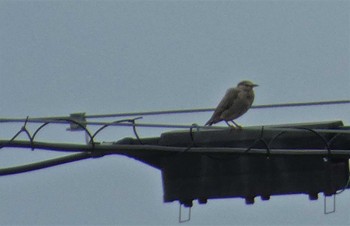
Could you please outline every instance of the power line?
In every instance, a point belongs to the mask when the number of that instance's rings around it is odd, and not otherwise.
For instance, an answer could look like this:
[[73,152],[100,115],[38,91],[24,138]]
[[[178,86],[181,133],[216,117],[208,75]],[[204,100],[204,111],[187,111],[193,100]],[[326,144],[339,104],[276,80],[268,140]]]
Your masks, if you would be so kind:
[[[161,124],[153,123],[134,123],[112,122],[99,122],[91,121],[83,122],[77,121],[77,123],[84,123],[85,125],[100,126],[113,126],[130,127],[134,126],[136,127],[140,127],[161,128],[169,128],[188,129],[192,128],[195,129],[199,129],[208,128],[207,126],[200,126],[196,124],[191,125],[177,124],[165,124],[159,123]],[[64,124],[73,123],[70,121],[65,121],[65,119],[46,119],[42,118],[42,119],[35,118],[31,119],[30,118],[26,121],[28,122],[33,123],[39,123],[60,124]],[[25,121],[26,120],[20,119],[0,119],[0,122],[8,122],[6,123],[14,122],[18,122],[20,123]],[[217,129],[228,128],[226,125],[225,127],[219,126],[212,126],[209,128],[214,129]],[[70,117],[65,117],[68,118]]]
[[[146,123],[116,122],[109,122],[85,121],[83,122],[79,121],[75,122],[86,125],[95,126],[112,126],[129,127],[142,128],[140,127],[147,128],[166,128],[183,129],[202,130],[228,129],[231,127],[225,126],[209,126],[211,127],[195,124],[190,125],[184,124],[176,124],[154,123]],[[26,122],[34,123],[57,124],[72,124],[72,121],[65,121],[65,119],[58,119],[60,120],[54,119],[49,120],[37,119],[33,119],[27,118]],[[288,124],[282,125],[264,125],[263,128],[278,129],[283,128],[287,131],[294,131],[299,129],[294,126]],[[320,132],[333,133],[343,132],[341,133],[350,133],[350,130],[346,128],[339,130],[340,129],[335,130],[331,129],[315,129]],[[23,119],[0,119],[0,122],[23,122]],[[246,130],[260,128],[261,126],[248,126],[243,128]],[[299,127],[307,126],[308,123],[299,123]],[[318,122],[324,124],[331,123],[333,122],[324,121],[322,122]]]
[[43,161],[24,165],[6,168],[1,168],[0,171],[0,176],[7,175],[22,173],[40,169],[42,169],[59,165],[67,163],[69,163],[86,159],[91,158],[92,158],[91,154],[87,153],[77,153],[79,154],[75,154],[61,157]]
[[344,104],[349,104],[350,102],[350,100],[337,100],[333,101],[327,101],[309,102],[289,103],[276,104],[272,104],[260,105],[252,106],[252,108],[266,108],[283,107],[294,107],[309,106],[326,105]]
[[[239,155],[248,153],[246,148],[223,147],[192,147],[189,149],[185,147],[162,146],[156,145],[122,145],[118,144],[110,145],[99,145],[93,149],[90,145],[67,144],[36,142],[32,143],[28,141],[14,141],[10,143],[0,140],[0,145],[4,147],[15,147],[30,148],[50,150],[54,151],[73,152],[77,152],[79,153],[34,163],[14,167],[4,168],[0,168],[0,176],[21,173],[46,168],[63,164],[82,160],[91,158],[102,157],[108,155],[119,154],[128,156],[141,151],[149,153],[167,154],[172,153],[182,153],[187,152],[203,154],[225,154],[235,154]],[[298,155],[321,156],[327,156],[328,152],[324,149],[286,149],[281,148],[277,149],[269,149],[269,155],[278,155],[293,156]],[[350,156],[349,150],[337,149],[331,152],[331,156]],[[262,155],[266,155],[266,148],[249,148],[249,154]]]
[[[342,127],[341,121],[306,124],[276,125],[275,127],[267,126],[256,126],[245,128],[244,130],[232,131],[228,128],[217,132],[210,127],[205,130],[200,130],[198,134],[192,133],[194,131],[180,131],[176,133],[165,133],[158,137],[140,139],[136,134],[136,138],[124,138],[116,142],[110,143],[105,143],[95,142],[94,138],[98,131],[92,135],[90,134],[91,141],[86,144],[58,143],[51,143],[35,141],[35,136],[42,126],[37,129],[33,134],[28,131],[25,124],[19,132],[12,138],[8,140],[0,140],[0,149],[5,148],[25,148],[67,152],[79,152],[79,154],[66,156],[30,164],[2,169],[0,167],[0,175],[5,175],[25,172],[57,165],[81,160],[89,158],[98,158],[106,155],[117,154],[129,156],[156,167],[158,166],[153,161],[147,162],[144,158],[144,154],[156,155],[160,156],[172,154],[180,154],[189,152],[207,155],[224,154],[234,154],[238,155],[255,154],[270,156],[271,155],[301,155],[326,156],[330,157],[333,155],[346,156],[350,156],[350,153],[344,145],[350,131],[350,127]],[[307,136],[303,141],[305,146],[299,146],[297,147],[292,144],[295,140]],[[28,136],[28,141],[24,140],[15,140],[17,136],[22,132],[26,132]],[[309,145],[309,138],[315,138],[316,141],[322,142],[321,146],[317,145],[314,147]],[[217,142],[224,142],[223,146]],[[239,136],[232,135],[233,132]],[[336,133],[331,136],[327,134]]]
[[[172,110],[157,111],[137,112],[121,113],[113,114],[87,115],[86,118],[96,118],[115,117],[136,116],[156,115],[171,114],[193,113],[204,112],[214,111],[216,109],[214,108],[199,108],[198,109],[194,109]],[[349,104],[350,100],[338,100],[334,101],[325,101],[313,102],[291,103],[272,104],[260,105],[255,105],[251,107],[252,109],[256,108],[257,109],[269,108],[288,107],[312,106],[323,105],[345,104]]]
[[[175,114],[192,113],[207,112],[214,111],[216,108],[199,108],[197,109],[170,110],[158,111],[132,112],[124,113],[106,114],[84,115],[83,118],[105,118],[120,117],[137,116],[158,115]],[[336,100],[334,101],[329,101],[309,102],[289,103],[273,104],[259,105],[255,105],[250,108],[254,109],[274,108],[287,107],[291,107],[314,106],[328,105],[343,104],[349,104],[350,100]],[[25,118],[0,118],[0,123],[11,122],[24,122],[26,121],[31,122],[42,123],[46,122],[57,123],[68,123],[63,120],[73,119],[71,116],[63,116],[59,117],[47,117]],[[156,127],[181,128],[187,128],[192,127],[187,125],[181,125],[157,124]],[[90,122],[86,123],[88,124],[102,125],[99,122]],[[153,127],[153,124],[144,125],[148,127]],[[119,123],[125,125],[125,123]],[[137,126],[143,126],[142,124]],[[118,124],[112,123],[116,125]]]

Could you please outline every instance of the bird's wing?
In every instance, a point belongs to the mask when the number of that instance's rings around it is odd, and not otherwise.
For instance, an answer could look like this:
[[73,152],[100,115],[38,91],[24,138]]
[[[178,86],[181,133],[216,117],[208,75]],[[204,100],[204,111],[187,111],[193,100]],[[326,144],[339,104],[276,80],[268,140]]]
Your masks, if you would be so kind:
[[221,118],[221,114],[226,110],[233,104],[235,99],[237,99],[239,91],[240,90],[238,90],[234,88],[231,88],[227,90],[225,95],[222,99],[218,105],[209,121],[206,124],[206,125],[210,125],[218,122],[222,120]]

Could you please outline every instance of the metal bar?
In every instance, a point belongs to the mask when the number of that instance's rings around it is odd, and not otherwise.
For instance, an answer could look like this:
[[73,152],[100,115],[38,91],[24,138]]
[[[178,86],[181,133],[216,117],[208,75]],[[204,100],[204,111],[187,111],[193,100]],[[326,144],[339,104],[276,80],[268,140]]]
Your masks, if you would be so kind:
[[324,212],[325,216],[327,214],[335,213],[336,209],[336,194],[333,194],[332,197],[333,197],[332,208],[330,211],[327,207],[327,197],[328,196],[324,195]]
[[[133,113],[135,112],[125,113],[111,114],[91,115],[87,115],[86,118],[95,118],[114,117],[135,116],[155,115],[168,114],[192,113],[205,112],[213,111],[216,109],[214,108],[201,108],[197,109],[193,109],[175,110],[153,111],[143,112]],[[308,106],[325,105],[340,104],[346,104],[350,103],[350,100],[338,100],[334,101],[325,101],[311,102],[295,103],[277,104],[255,105],[250,108],[262,109],[260,108],[288,107],[291,107]]]
[[[224,153],[229,154],[266,154],[266,149],[262,148],[251,148],[247,153],[247,148],[216,147],[191,147],[193,148],[153,145],[135,145],[113,144],[95,144],[94,148],[90,145],[80,144],[58,143],[34,142],[32,143],[28,141],[13,141],[9,143],[8,141],[0,140],[0,147],[17,148],[30,148],[56,151],[71,152],[93,152],[97,153],[101,151],[101,155],[118,154],[129,155],[155,153],[159,154],[173,152],[199,153],[208,154]],[[315,155],[328,156],[328,150],[324,149],[270,149],[270,155]],[[350,156],[350,150],[341,150],[331,150],[331,155],[339,155]]]
[[179,223],[183,223],[188,222],[191,220],[191,207],[188,207],[184,209],[188,209],[187,217],[185,218],[183,218],[182,209],[182,205],[184,205],[180,203],[179,206],[179,219],[178,217]]
[[309,106],[326,105],[343,104],[349,104],[350,102],[350,100],[337,100],[333,101],[327,101],[309,102],[289,103],[281,104],[273,104],[259,105],[253,106],[250,108],[266,108],[283,107],[294,107]]
[[[115,117],[138,116],[153,115],[172,114],[193,113],[214,111],[216,108],[201,108],[197,109],[171,110],[156,111],[134,112],[119,113],[111,114],[104,114],[86,115],[85,118],[108,118]],[[337,100],[333,101],[326,101],[310,102],[288,103],[275,104],[255,105],[250,108],[254,108],[259,109],[264,108],[291,107],[310,106],[324,105],[345,104],[349,104],[350,100]],[[57,117],[43,117],[33,118],[28,121],[36,121],[45,122],[48,120],[71,119],[70,117],[64,116]],[[22,118],[14,119],[8,118],[8,119],[4,118],[0,120],[0,122],[23,122],[27,119]]]
[[92,156],[88,153],[78,153],[80,154],[75,154],[58,158],[48,160],[30,164],[13,167],[5,168],[0,169],[0,176],[22,173],[31,171],[50,167],[58,165],[81,160],[89,158]]
[[[231,129],[226,126],[202,126],[194,124],[195,125],[173,124],[167,124],[145,123],[139,123],[131,124],[133,123],[113,122],[93,122],[82,122],[91,126],[114,126],[131,127],[135,126],[135,127],[158,128],[165,128],[188,129],[200,129],[200,131],[205,131],[223,129]],[[270,125],[266,126],[263,126],[266,129],[276,130],[291,131],[295,131],[302,130],[297,128],[293,128],[293,125]],[[27,119],[27,122],[34,123],[39,123],[62,124],[68,124],[72,123],[68,121],[58,120]],[[314,129],[314,131],[321,133],[350,133],[350,129]],[[24,122],[20,119],[2,119],[2,122]],[[262,126],[248,126],[243,128],[244,130],[261,128]],[[81,123],[78,120],[77,123]],[[0,121],[1,123],[1,118]],[[328,122],[323,122],[326,123]]]

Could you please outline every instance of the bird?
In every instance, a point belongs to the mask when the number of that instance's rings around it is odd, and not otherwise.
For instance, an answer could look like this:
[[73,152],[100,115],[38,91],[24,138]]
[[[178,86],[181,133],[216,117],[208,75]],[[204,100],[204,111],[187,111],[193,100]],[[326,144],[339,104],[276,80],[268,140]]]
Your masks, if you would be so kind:
[[206,122],[205,126],[210,126],[216,123],[223,121],[229,126],[232,126],[227,122],[231,121],[237,128],[242,128],[232,120],[236,119],[246,113],[252,105],[255,96],[254,93],[253,88],[259,86],[249,81],[245,80],[238,83],[237,87],[228,89],[225,95],[219,103],[210,119]]

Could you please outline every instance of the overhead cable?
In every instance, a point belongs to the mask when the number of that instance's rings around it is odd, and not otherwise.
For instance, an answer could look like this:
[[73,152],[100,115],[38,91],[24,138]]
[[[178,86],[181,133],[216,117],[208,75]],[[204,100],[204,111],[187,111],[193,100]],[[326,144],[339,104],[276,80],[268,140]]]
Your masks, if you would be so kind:
[[[122,113],[112,114],[86,115],[86,118],[96,118],[115,117],[136,116],[154,115],[173,114],[191,113],[206,112],[214,111],[216,109],[214,108],[199,108],[198,109],[194,109],[172,110],[156,111],[136,112]],[[350,100],[338,100],[334,101],[323,101],[313,102],[291,103],[272,104],[258,105],[254,105],[250,108],[257,109],[269,108],[290,107],[311,106],[324,105],[345,104],[349,104]]]
[[[155,145],[121,145],[117,144],[111,145],[97,145],[93,150],[91,145],[63,144],[38,142],[32,143],[28,141],[14,141],[10,143],[0,140],[0,145],[6,145],[6,147],[15,147],[30,148],[50,150],[54,151],[73,152],[79,152],[76,154],[70,155],[43,161],[20,166],[5,168],[0,168],[0,176],[21,173],[41,169],[58,165],[96,157],[101,157],[107,155],[120,154],[125,155],[139,153],[143,151],[150,153],[182,153],[185,151],[195,153],[204,154],[208,153],[212,154],[219,153],[244,154],[248,154],[246,148],[220,147],[193,147],[189,149],[182,147],[163,146]],[[268,155],[304,155],[327,156],[327,150],[323,149],[271,149]],[[249,154],[266,155],[266,148],[249,148]],[[332,155],[348,156],[350,155],[349,150],[332,150]],[[94,152],[97,154],[92,154]]]
[[[191,113],[207,112],[214,111],[216,108],[200,108],[196,109],[171,110],[156,111],[134,112],[125,113],[103,114],[88,115],[84,115],[85,118],[105,118],[120,117],[135,116],[158,115],[176,114]],[[328,105],[343,104],[349,104],[350,100],[336,100],[334,101],[326,101],[312,102],[290,103],[273,104],[259,105],[255,105],[250,108],[257,109],[272,108],[291,107],[314,106]],[[0,123],[13,122],[26,122],[24,121],[40,123],[46,122],[59,123],[68,123],[63,120],[69,120],[73,119],[69,116],[58,116],[56,117],[47,117],[23,118],[0,118]],[[158,125],[155,127],[180,128],[187,128],[190,126],[174,125]],[[95,122],[88,122],[88,124],[102,125],[98,122],[94,123]],[[152,125],[144,125],[148,127],[152,127]],[[143,126],[142,124],[138,126]]]

